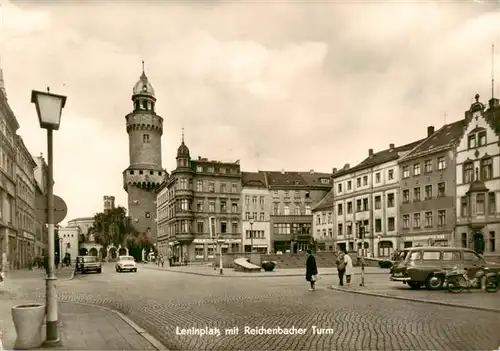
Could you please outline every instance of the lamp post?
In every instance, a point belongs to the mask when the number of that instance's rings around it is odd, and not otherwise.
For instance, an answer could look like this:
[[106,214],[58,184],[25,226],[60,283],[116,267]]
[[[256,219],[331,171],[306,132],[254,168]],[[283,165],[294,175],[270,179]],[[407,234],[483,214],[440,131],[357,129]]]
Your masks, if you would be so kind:
[[53,169],[53,130],[58,130],[60,124],[61,114],[66,102],[66,96],[51,94],[48,87],[46,92],[37,91],[33,90],[31,96],[31,102],[35,104],[40,126],[42,128],[47,130],[48,162],[47,201],[48,248],[48,269],[46,281],[46,344],[56,344],[60,342],[59,336],[58,319],[58,311],[56,285],[55,264],[54,240],[55,236],[54,218]]
[[222,244],[225,242],[223,238],[221,236],[217,241],[219,245],[219,263],[220,275],[223,275],[223,263],[222,248]]
[[364,283],[365,263],[364,259],[365,241],[365,230],[364,226],[360,224],[359,228],[359,232],[360,234],[362,247],[361,252],[361,279],[360,286],[364,286],[365,285]]
[[251,246],[251,253],[253,253],[254,245],[253,239],[254,239],[253,229],[254,219],[252,216],[249,220],[249,221],[251,228],[250,232]]

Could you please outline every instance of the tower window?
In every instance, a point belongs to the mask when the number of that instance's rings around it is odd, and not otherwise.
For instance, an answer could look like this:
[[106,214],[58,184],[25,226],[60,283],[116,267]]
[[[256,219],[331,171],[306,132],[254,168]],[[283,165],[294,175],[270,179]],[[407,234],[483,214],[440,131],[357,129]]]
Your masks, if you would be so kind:
[[133,172],[135,171],[131,170],[129,171],[130,175],[133,175],[135,173]]
[[143,134],[143,143],[149,143],[150,139],[150,135],[148,134]]
[[140,169],[139,174],[142,175],[143,173],[142,169],[141,171]]
[[147,101],[145,100],[141,100],[141,108],[143,109],[147,109]]
[[149,212],[145,212],[145,216],[146,218],[150,218],[150,213]]
[[162,174],[162,172],[158,172],[158,175],[161,176]]
[[150,175],[154,175],[154,172],[152,171],[150,171]]

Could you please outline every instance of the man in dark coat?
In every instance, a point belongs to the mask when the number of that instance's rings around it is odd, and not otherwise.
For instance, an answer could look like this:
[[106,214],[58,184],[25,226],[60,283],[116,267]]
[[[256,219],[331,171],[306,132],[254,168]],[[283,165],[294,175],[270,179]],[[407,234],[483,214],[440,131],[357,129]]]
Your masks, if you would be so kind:
[[307,255],[308,255],[306,263],[306,280],[310,282],[311,287],[308,291],[314,291],[315,289],[315,283],[317,279],[318,269],[317,271],[317,266],[315,258],[312,254],[311,250],[307,250]]

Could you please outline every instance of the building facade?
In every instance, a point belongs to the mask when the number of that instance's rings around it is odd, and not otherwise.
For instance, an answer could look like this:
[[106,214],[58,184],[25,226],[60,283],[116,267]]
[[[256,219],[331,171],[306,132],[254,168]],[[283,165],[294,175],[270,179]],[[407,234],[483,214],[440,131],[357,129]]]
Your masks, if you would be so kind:
[[271,250],[271,232],[270,228],[271,196],[268,187],[265,173],[255,172],[242,172],[242,202],[241,211],[242,219],[241,232],[242,248],[244,252],[252,252],[269,253]]
[[[35,198],[47,196],[48,172],[48,166],[43,156],[41,155],[34,158],[35,162],[37,166],[34,171],[35,183]],[[45,222],[39,218],[35,217],[35,256],[41,256],[47,252],[48,238],[48,228]]]
[[154,90],[143,70],[139,80],[134,86],[132,98],[133,104],[133,111],[126,116],[126,128],[129,138],[129,166],[123,173],[123,182],[124,188],[128,195],[128,214],[135,229],[142,233],[146,233],[152,242],[156,243],[156,190],[164,181],[166,172],[162,169],[161,146],[161,139],[163,131],[163,118],[156,114],[155,109],[156,98]]
[[1,261],[2,269],[6,270],[16,268],[19,264],[16,259],[18,256],[16,249],[17,237],[17,230],[15,220],[16,207],[15,203],[16,193],[16,177],[15,164],[16,158],[15,135],[20,126],[13,112],[8,103],[3,82],[3,74],[0,69],[0,239]]
[[399,160],[399,174],[401,175],[399,205],[400,214],[399,227],[400,238],[403,247],[426,246],[451,246],[454,242],[456,185],[455,152],[455,143],[462,133],[465,121],[461,120],[444,126],[434,133],[434,127],[428,127],[428,138],[423,142]]
[[266,171],[267,184],[271,193],[272,201],[272,210],[270,218],[272,250],[273,253],[282,253],[289,252],[296,253],[311,248],[313,236],[312,235],[312,208],[320,202],[331,189],[332,185],[331,174],[325,173],[318,173],[313,170],[309,172],[287,172],[283,170],[280,172],[274,172]]
[[[340,250],[357,251],[358,255],[363,254],[368,256],[387,257],[399,246],[398,233],[398,220],[399,182],[400,176],[397,160],[418,145],[423,139],[419,141],[397,147],[391,143],[388,149],[375,153],[369,148],[367,158],[359,164],[352,168],[347,164],[339,171],[335,170],[333,175],[334,207],[334,237],[336,245]],[[363,239],[360,233],[360,228],[364,229],[364,251],[363,248]]]
[[16,218],[17,232],[16,249],[17,255],[16,259],[20,268],[24,268],[28,267],[29,262],[32,262],[35,255],[36,221],[35,212],[36,182],[34,172],[37,164],[26,147],[22,139],[19,135],[15,135],[16,153]]
[[[160,248],[168,245],[168,256],[172,256],[179,260],[198,261],[212,260],[217,246],[215,236],[221,240],[222,252],[241,252],[241,175],[239,161],[229,162],[211,161],[205,158],[191,159],[189,150],[185,143],[183,138],[177,152],[177,166],[166,182],[166,193],[163,187],[158,194],[167,198],[157,199],[166,213],[166,223],[164,218],[159,222],[165,232],[157,243]],[[215,218],[215,224],[211,231],[209,218]]]
[[479,101],[479,95],[475,95],[476,100],[465,114],[465,127],[458,141],[456,149],[456,173],[457,183],[456,196],[457,223],[455,233],[455,241],[458,246],[470,248],[485,256],[498,258],[500,254],[500,247],[498,237],[500,233],[500,131],[500,108],[499,99],[491,98],[487,107]]
[[[82,232],[79,226],[67,226],[65,227],[61,227],[58,229],[59,245],[60,251],[60,255],[61,263],[66,254],[70,254],[72,263],[76,261],[76,257],[80,254],[79,251],[79,238]],[[97,254],[93,255],[97,257]]]
[[327,194],[312,210],[312,232],[317,251],[336,251],[333,234],[334,230],[333,226],[334,220],[333,221],[334,192],[332,188]]

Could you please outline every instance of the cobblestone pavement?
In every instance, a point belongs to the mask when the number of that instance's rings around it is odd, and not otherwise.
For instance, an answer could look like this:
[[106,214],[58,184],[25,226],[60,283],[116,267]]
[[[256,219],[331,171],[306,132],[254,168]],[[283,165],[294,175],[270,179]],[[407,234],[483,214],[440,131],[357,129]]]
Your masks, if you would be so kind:
[[[245,278],[219,279],[142,268],[136,273],[115,273],[111,265],[106,265],[102,274],[80,275],[73,280],[59,283],[60,299],[64,301],[78,301],[102,305],[117,309],[126,314],[172,350],[367,350],[495,350],[500,344],[500,313],[486,312],[374,297],[335,291],[328,287],[332,285],[331,277],[326,277],[318,282],[318,289],[314,292],[307,291],[308,287],[303,277],[281,277],[274,279],[249,279]],[[270,328],[307,328],[305,335],[255,335],[245,334],[244,327],[261,327]],[[189,336],[177,335],[176,328],[192,328],[220,328],[222,336]],[[25,292],[24,297],[33,299],[43,297],[43,292]],[[313,326],[329,329],[326,334],[319,335],[312,330]],[[239,333],[235,336],[225,332],[225,328],[239,327]]]
[[466,290],[458,294],[448,292],[446,289],[431,292],[424,288],[417,290],[413,290],[407,285],[400,282],[393,282],[389,280],[389,274],[385,275],[370,275],[365,277],[365,287],[359,287],[360,279],[359,275],[354,276],[350,286],[339,287],[336,279],[333,285],[337,288],[347,291],[355,291],[373,293],[385,296],[406,298],[454,304],[461,306],[467,306],[473,308],[482,308],[500,311],[500,292],[494,293],[488,293],[479,289],[471,289],[470,293]]
[[[189,266],[160,267],[155,264],[142,264],[139,268],[161,270],[165,271],[183,273],[199,275],[221,277],[221,278],[244,277],[248,278],[263,277],[292,276],[305,276],[305,268],[287,268],[283,269],[277,268],[270,272],[260,271],[262,272],[240,272],[233,269],[224,269],[224,274],[220,276],[219,268],[213,269],[213,267],[208,265],[187,265]],[[367,275],[378,274],[389,276],[389,270],[376,267],[366,267],[365,272]],[[338,274],[336,267],[319,267],[319,274],[322,276],[330,276]],[[360,267],[354,267],[355,274],[360,274]]]

